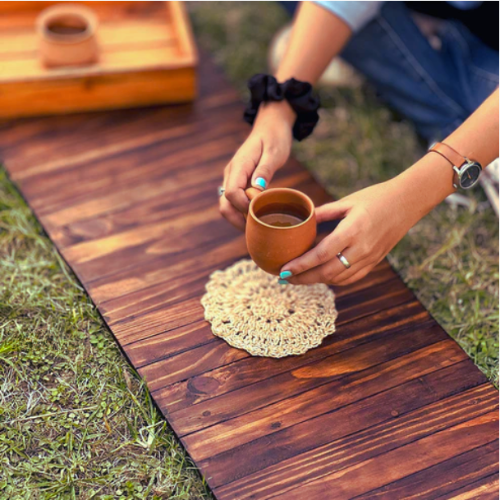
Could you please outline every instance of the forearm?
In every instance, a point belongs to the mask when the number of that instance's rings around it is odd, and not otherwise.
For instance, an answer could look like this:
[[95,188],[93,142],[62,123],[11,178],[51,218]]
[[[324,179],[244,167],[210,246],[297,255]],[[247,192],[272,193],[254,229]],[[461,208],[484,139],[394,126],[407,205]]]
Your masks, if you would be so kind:
[[339,54],[351,35],[351,29],[343,20],[320,6],[312,2],[302,2],[295,19],[289,44],[286,52],[275,75],[279,82],[293,77],[302,81],[307,81],[314,85],[322,74],[332,59]]
[[449,136],[443,141],[461,154],[480,163],[484,167],[494,160],[499,157],[499,92],[498,87],[469,118]]
[[[275,75],[278,81],[282,82],[291,78],[315,84],[333,58],[338,55],[351,35],[351,29],[342,19],[327,11],[317,4],[310,2],[302,2],[294,22],[290,41],[286,52]],[[258,115],[275,116],[281,119],[286,119],[291,125],[295,120],[295,114],[286,101],[280,102],[271,102],[264,105]]]
[[[453,187],[453,171],[449,162],[438,154],[429,152],[420,160],[396,178],[399,187],[404,198],[404,203],[414,207],[415,222],[432,210],[438,204],[455,191]],[[467,120],[443,141],[462,155],[479,162],[484,167],[499,156],[499,93],[497,89]]]

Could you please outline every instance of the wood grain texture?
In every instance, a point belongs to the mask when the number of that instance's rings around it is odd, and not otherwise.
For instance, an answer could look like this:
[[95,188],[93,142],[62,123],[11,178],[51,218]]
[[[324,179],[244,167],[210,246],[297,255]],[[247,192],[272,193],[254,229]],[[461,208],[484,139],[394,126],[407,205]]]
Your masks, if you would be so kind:
[[[241,120],[242,107],[237,95],[206,58],[201,66],[200,97],[193,105],[0,122],[0,151],[9,172],[41,222],[98,307],[126,356],[146,381],[157,404],[219,499],[311,499],[496,498],[498,483],[498,393],[455,342],[439,326],[384,260],[362,281],[336,290],[339,313],[337,332],[304,356],[281,359],[254,358],[213,336],[199,302],[210,274],[246,256],[244,237],[218,216],[216,191],[223,168],[249,130]],[[331,200],[325,191],[297,161],[291,158],[272,185],[296,187],[309,194],[318,205]]]
[[95,13],[99,22],[96,34],[99,47],[99,59],[95,64],[78,67],[66,67],[46,68],[39,59],[38,38],[35,29],[36,18],[40,11],[55,2],[1,2],[0,9],[0,117],[14,117],[64,113],[88,110],[117,108],[191,101],[197,93],[196,82],[197,51],[192,35],[189,22],[181,2],[85,2]]

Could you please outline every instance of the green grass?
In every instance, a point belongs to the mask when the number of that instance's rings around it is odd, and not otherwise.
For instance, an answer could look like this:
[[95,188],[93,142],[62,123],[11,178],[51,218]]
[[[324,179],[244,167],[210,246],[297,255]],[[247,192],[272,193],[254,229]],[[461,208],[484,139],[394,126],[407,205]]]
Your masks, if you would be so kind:
[[92,303],[61,259],[18,193],[0,168],[0,499],[118,499],[125,498],[190,499],[211,498],[199,475],[152,402],[144,385],[130,369]]
[[[125,361],[90,300],[63,262],[10,181],[0,168],[0,499],[110,499],[123,498],[192,499],[211,498],[202,480],[150,400],[149,393]],[[459,342],[491,380],[498,380],[498,223],[490,210],[453,210],[445,204],[419,223],[391,254],[393,264],[439,322]],[[377,101],[368,87],[349,91],[321,90],[324,108],[322,122],[314,137],[296,147],[296,154],[324,183],[336,197],[395,175],[422,152],[409,124],[396,121]],[[287,18],[277,5],[242,3],[198,3],[190,5],[200,43],[211,50],[241,91],[249,74],[266,69],[266,55],[270,37]],[[485,201],[479,189],[470,195],[479,203]]]

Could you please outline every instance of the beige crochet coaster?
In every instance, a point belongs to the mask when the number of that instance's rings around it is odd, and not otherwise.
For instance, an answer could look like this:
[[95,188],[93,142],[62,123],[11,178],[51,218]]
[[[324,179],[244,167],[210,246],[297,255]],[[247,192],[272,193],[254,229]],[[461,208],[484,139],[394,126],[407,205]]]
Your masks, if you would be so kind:
[[326,336],[334,333],[337,314],[333,291],[323,284],[318,284],[307,286],[279,285],[277,277],[268,274],[260,269],[250,260],[242,260],[222,271],[216,271],[211,275],[201,302],[205,310],[205,319],[211,323],[213,333],[222,338],[232,346],[245,350],[255,356],[280,357],[303,354],[308,350],[319,345]]

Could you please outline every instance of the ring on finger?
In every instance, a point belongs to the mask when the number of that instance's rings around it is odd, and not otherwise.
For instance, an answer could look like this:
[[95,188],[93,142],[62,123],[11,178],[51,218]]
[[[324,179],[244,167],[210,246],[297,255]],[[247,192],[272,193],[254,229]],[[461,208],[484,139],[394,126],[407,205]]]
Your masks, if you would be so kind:
[[343,252],[339,252],[337,255],[337,257],[347,270],[348,269],[352,266],[351,265],[349,262],[342,253]]

